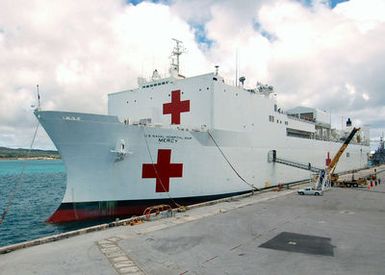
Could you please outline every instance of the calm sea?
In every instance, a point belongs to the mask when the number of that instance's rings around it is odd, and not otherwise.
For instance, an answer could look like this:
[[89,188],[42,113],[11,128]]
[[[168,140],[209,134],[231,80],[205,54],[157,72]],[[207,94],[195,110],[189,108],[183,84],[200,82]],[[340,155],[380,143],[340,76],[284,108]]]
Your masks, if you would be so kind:
[[45,236],[68,231],[95,224],[99,222],[83,223],[74,223],[63,225],[55,225],[44,222],[56,209],[60,204],[65,192],[65,181],[66,179],[65,168],[61,160],[0,160],[0,218],[11,195],[14,194],[14,199],[2,224],[0,224],[0,246],[17,243]]

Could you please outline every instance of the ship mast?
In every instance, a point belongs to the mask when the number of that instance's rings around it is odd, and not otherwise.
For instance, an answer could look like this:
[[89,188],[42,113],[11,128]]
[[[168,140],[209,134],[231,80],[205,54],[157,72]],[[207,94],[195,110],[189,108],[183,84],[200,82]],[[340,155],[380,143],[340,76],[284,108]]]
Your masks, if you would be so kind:
[[37,98],[38,102],[37,103],[37,110],[40,111],[41,109],[40,94],[39,88],[39,84],[37,84],[36,89],[37,94]]
[[185,50],[185,49],[182,44],[183,44],[183,42],[177,39],[173,38],[171,39],[174,40],[176,44],[174,47],[170,57],[171,59],[171,64],[170,73],[179,76],[180,68],[179,56],[186,51]]

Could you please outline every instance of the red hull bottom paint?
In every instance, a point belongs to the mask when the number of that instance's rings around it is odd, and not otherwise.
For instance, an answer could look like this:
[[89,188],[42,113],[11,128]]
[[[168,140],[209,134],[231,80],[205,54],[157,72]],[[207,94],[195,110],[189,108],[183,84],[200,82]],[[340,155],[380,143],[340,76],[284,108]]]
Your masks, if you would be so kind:
[[101,219],[114,218],[126,218],[135,215],[142,215],[144,211],[147,207],[163,204],[167,204],[174,208],[178,205],[190,205],[203,202],[228,197],[243,194],[251,191],[243,191],[245,192],[240,192],[216,195],[185,198],[177,198],[173,200],[168,199],[150,200],[126,201],[89,202],[75,203],[62,203],[56,211],[49,218],[46,222],[53,223],[60,223],[80,221]]
[[142,215],[144,211],[147,207],[143,206],[144,207],[120,207],[116,208],[108,213],[106,211],[102,211],[89,209],[60,209],[56,210],[52,216],[46,222],[53,223],[61,223],[79,221],[99,219],[108,218],[128,217],[134,215]]

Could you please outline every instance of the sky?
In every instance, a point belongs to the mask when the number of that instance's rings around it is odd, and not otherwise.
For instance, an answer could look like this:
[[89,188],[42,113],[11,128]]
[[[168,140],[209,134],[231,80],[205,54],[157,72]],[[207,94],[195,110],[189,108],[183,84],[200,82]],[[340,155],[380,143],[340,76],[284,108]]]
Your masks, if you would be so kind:
[[[385,0],[351,0],[347,1],[331,0],[167,0],[163,1],[81,0],[1,0],[0,19],[0,146],[29,148],[37,122],[31,106],[36,104],[36,84],[40,85],[41,103],[42,109],[86,112],[107,114],[107,93],[137,87],[137,77],[149,77],[154,69],[165,75],[169,66],[169,57],[173,44],[171,38],[182,40],[187,51],[181,58],[181,72],[187,76],[213,72],[215,64],[220,66],[220,74],[231,81],[235,76],[235,56],[238,51],[240,74],[246,76],[246,86],[253,88],[257,81],[273,85],[278,95],[278,102],[285,110],[300,105],[315,107],[331,113],[334,127],[341,127],[341,122],[349,116],[356,125],[368,125],[371,130],[371,138],[376,141],[385,129]],[[53,145],[44,131],[40,128],[33,148],[54,149]]]

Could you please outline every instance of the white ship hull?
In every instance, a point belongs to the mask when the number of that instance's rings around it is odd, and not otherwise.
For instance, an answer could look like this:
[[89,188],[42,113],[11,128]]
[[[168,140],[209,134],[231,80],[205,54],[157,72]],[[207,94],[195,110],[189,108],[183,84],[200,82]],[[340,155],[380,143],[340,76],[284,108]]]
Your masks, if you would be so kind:
[[[327,154],[334,155],[342,143],[299,138],[271,133],[266,129],[249,132],[222,130],[196,131],[133,125],[127,125],[119,121],[118,116],[46,111],[36,111],[37,117],[56,146],[65,164],[67,175],[67,188],[61,205],[55,213],[49,218],[48,222],[63,222],[108,217],[119,217],[142,214],[146,207],[163,203],[172,204],[190,204],[250,192],[253,186],[258,189],[274,186],[281,183],[288,183],[308,179],[312,174],[308,171],[268,161],[268,153],[275,149],[278,156],[290,160],[303,163],[309,163],[313,166],[323,168]],[[366,166],[369,146],[350,144],[347,150],[349,157],[343,156],[336,171],[357,169]]]

